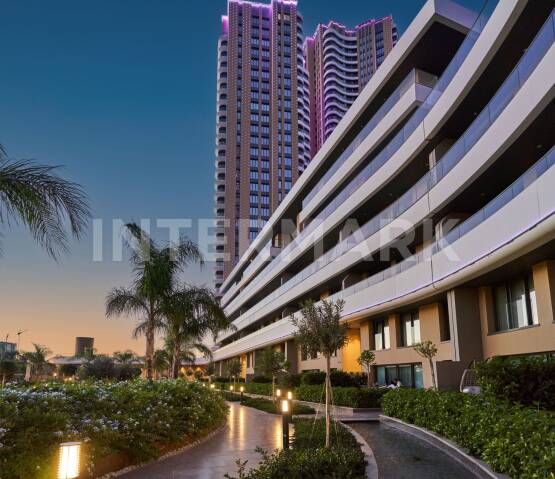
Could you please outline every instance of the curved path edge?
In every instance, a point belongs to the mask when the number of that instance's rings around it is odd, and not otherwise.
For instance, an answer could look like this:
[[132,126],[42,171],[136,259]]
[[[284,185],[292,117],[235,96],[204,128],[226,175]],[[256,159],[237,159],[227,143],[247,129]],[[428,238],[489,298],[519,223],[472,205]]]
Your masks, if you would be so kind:
[[366,461],[366,477],[369,479],[378,479],[379,477],[378,468],[376,460],[373,452],[364,438],[356,431],[347,424],[341,422],[341,425],[349,431],[355,438],[359,444],[363,453],[364,453]]
[[420,440],[424,441],[443,452],[473,473],[478,479],[512,479],[508,476],[494,472],[488,464],[470,455],[457,445],[451,441],[424,428],[407,423],[396,418],[383,415],[380,415],[379,419],[382,424],[397,429],[413,436]]
[[214,429],[204,436],[194,441],[176,449],[172,450],[153,460],[139,463],[131,465],[113,472],[108,473],[97,478],[98,479],[109,479],[114,478],[151,464],[163,461],[163,460],[181,453],[202,443],[208,440],[229,426],[225,423]]

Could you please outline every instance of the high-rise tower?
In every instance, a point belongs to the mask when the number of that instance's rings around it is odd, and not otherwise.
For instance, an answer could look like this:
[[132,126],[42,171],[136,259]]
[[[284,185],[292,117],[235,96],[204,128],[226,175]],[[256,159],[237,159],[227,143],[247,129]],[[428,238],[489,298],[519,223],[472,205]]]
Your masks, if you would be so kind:
[[218,46],[216,162],[216,196],[217,240],[216,249],[217,253],[215,286],[219,286],[284,197],[310,160],[308,77],[304,64],[303,49],[302,17],[297,10],[297,2],[290,0],[272,0],[270,4],[251,3],[239,0],[228,0],[228,14],[222,17],[222,32]]
[[371,19],[351,29],[333,21],[318,26],[313,36],[306,39],[304,46],[304,53],[309,75],[309,86],[311,98],[310,118],[311,144],[311,156],[313,157],[335,128],[343,116],[396,43],[398,35],[396,27],[391,16],[377,20]]

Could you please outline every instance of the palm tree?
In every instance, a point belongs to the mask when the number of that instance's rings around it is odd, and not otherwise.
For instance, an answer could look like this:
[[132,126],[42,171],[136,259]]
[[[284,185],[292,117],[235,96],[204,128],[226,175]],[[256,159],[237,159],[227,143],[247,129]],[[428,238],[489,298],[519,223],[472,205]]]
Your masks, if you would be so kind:
[[305,302],[302,306],[300,318],[293,316],[292,323],[297,329],[295,339],[299,342],[302,352],[313,357],[320,353],[324,356],[326,364],[325,399],[326,433],[326,447],[330,447],[330,408],[331,386],[330,374],[331,370],[330,359],[333,354],[344,347],[348,341],[348,325],[339,323],[344,304],[343,299],[335,302],[323,300],[318,306],[312,301]]
[[231,329],[231,324],[219,304],[218,300],[212,291],[206,288],[193,286],[185,286],[175,290],[163,301],[162,309],[164,320],[164,328],[166,347],[170,354],[172,365],[172,377],[177,378],[181,361],[186,360],[193,362],[195,358],[194,349],[208,358],[212,357],[211,351],[202,341],[209,333],[214,337],[222,331]]
[[56,259],[60,252],[68,252],[68,229],[72,236],[79,239],[83,236],[90,213],[86,195],[80,185],[63,179],[56,174],[59,167],[42,165],[30,160],[13,160],[8,158],[4,149],[0,144],[0,227],[20,223],[25,225],[39,245],[45,249],[50,256]]
[[43,372],[44,367],[47,363],[47,357],[52,354],[51,350],[44,346],[39,344],[33,343],[34,351],[24,353],[23,357],[31,366],[31,373],[34,374],[39,375]]
[[131,254],[130,258],[135,276],[132,286],[128,288],[115,288],[107,294],[106,305],[106,317],[125,315],[133,315],[139,319],[139,324],[135,329],[133,335],[137,337],[142,335],[146,336],[146,364],[147,378],[152,380],[153,374],[154,340],[156,331],[163,329],[162,303],[172,290],[177,280],[178,273],[191,263],[196,262],[202,266],[204,262],[203,256],[198,246],[188,238],[182,237],[177,244],[170,243],[162,247],[156,243],[135,223],[125,224],[125,230],[130,236],[128,243]]

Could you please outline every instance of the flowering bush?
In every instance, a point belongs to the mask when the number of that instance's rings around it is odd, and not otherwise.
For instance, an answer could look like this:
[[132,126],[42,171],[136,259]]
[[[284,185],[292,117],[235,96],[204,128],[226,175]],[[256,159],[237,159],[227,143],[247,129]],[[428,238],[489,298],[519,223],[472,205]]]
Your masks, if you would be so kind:
[[176,445],[223,424],[226,414],[226,407],[223,398],[199,384],[180,380],[154,382],[138,381],[111,383],[98,382],[54,383],[45,383],[26,388],[8,387],[0,391],[0,479],[49,479],[54,476],[58,443],[66,441],[79,440],[85,443],[85,459],[88,472],[92,474],[96,463],[102,458],[115,453],[123,453],[133,461],[145,460],[159,455],[161,446]]

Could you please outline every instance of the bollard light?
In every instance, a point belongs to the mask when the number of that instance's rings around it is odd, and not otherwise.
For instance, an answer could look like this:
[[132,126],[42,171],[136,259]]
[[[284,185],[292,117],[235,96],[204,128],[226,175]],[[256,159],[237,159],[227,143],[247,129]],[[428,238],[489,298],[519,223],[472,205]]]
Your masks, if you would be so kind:
[[215,384],[211,384],[210,387],[211,389],[215,389]]
[[243,401],[243,396],[244,390],[244,386],[240,386],[240,402],[242,405]]
[[288,391],[287,395],[287,399],[291,401],[293,399],[293,395],[292,391]]
[[290,405],[289,400],[285,399],[281,401],[282,425],[282,429],[283,449],[289,449],[289,419]]
[[276,397],[279,397],[277,398],[281,397],[281,389],[277,389],[276,392]]
[[81,442],[69,442],[60,444],[58,474],[58,479],[73,479],[79,477],[80,450],[81,446]]
[[230,387],[230,391],[232,391],[233,393],[234,387],[232,384]]

